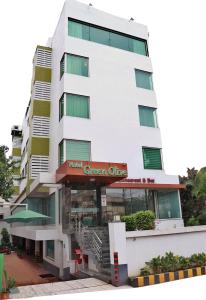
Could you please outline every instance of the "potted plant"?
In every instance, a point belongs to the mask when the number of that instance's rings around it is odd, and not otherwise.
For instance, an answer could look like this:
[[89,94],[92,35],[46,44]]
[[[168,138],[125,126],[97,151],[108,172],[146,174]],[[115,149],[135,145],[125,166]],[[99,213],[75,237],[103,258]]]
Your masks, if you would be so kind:
[[1,295],[0,299],[9,299],[9,294],[12,288],[14,288],[16,286],[16,282],[14,278],[8,276],[8,274],[4,269],[4,286],[6,287],[2,288]]

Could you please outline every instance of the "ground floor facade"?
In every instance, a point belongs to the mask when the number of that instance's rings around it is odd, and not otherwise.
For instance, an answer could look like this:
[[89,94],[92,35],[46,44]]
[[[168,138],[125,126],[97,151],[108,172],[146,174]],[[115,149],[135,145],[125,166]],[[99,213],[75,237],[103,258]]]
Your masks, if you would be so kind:
[[[31,222],[25,226],[18,224],[12,224],[10,229],[14,243],[22,248],[29,255],[33,256],[47,268],[49,272],[62,279],[70,279],[75,274],[82,272],[89,274],[102,274],[110,278],[115,275],[111,267],[114,263],[115,257],[112,255],[116,252],[113,246],[108,224],[121,220],[121,216],[128,215],[144,210],[152,210],[156,216],[155,229],[183,228],[179,191],[182,186],[177,183],[160,183],[151,178],[128,178],[126,164],[103,163],[74,161],[66,161],[57,171],[54,177],[44,174],[39,176],[31,185],[30,192],[18,201],[28,205],[28,209],[50,216],[49,220]],[[14,213],[21,208],[15,207],[11,213]]]

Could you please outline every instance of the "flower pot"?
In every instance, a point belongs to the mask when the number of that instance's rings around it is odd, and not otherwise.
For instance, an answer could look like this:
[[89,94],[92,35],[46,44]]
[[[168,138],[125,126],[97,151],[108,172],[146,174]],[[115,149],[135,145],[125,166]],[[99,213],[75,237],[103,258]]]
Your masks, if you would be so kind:
[[0,295],[0,299],[9,299],[9,292],[1,292]]

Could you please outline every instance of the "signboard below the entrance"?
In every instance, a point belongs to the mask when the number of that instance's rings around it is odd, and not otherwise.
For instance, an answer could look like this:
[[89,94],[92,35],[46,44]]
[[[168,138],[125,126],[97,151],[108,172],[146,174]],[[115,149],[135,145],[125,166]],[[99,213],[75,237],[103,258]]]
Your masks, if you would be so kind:
[[106,195],[101,195],[101,206],[106,207],[107,205],[107,199]]
[[68,167],[71,168],[80,169],[82,170],[84,175],[99,175],[117,177],[126,177],[127,175],[127,168],[124,167],[124,168],[117,166],[117,164],[113,164],[115,165],[108,163],[107,165],[105,162],[105,167],[104,167],[101,165],[100,164],[91,162],[91,163],[86,162],[69,161],[68,163]]
[[155,179],[149,178],[126,178],[122,180],[121,181],[121,182],[134,183],[155,183]]

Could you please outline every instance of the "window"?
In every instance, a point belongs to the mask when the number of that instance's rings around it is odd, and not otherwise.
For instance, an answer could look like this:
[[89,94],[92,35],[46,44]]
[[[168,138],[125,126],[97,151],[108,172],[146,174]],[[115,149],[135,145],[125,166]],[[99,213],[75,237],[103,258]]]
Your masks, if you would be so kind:
[[55,257],[54,244],[54,240],[47,240],[46,243],[46,256],[52,259],[56,258]]
[[136,82],[136,86],[140,88],[148,89],[149,90],[153,90],[152,73],[140,70],[135,70]]
[[[78,95],[72,94],[65,94],[61,97],[60,102],[59,108],[60,112],[60,120],[63,116],[63,115],[76,117],[85,118],[89,118],[89,97],[85,96]],[[64,100],[65,98],[66,100],[66,101]],[[66,108],[65,106],[66,103]]]
[[65,55],[64,55],[61,60],[60,63],[60,80],[63,75],[65,71]]
[[162,168],[161,153],[161,149],[155,148],[150,148],[144,147],[142,148],[143,154],[144,169],[152,169],[161,170]]
[[154,128],[158,127],[157,123],[156,108],[154,108],[143,106],[139,106],[139,116],[140,124],[141,126],[156,127]]
[[106,45],[109,45],[110,36],[108,31],[107,31],[100,29],[92,27],[90,29],[90,40],[94,42]]
[[68,34],[73,37],[84,39],[88,40],[89,38],[89,26],[82,24],[83,23],[74,22],[70,20],[68,22]]
[[178,218],[180,218],[181,217],[180,212],[180,205],[178,191],[158,191],[157,203],[157,207],[158,211],[157,214],[159,219]]
[[59,104],[59,121],[64,115],[64,93],[60,99]]
[[63,140],[59,145],[59,163],[60,165],[63,164],[65,159],[64,158],[64,145]]
[[59,160],[60,166],[64,161],[69,160],[75,160],[90,161],[91,157],[91,142],[89,141],[69,140],[63,140],[59,145]]
[[69,160],[80,160],[89,161],[90,159],[90,153],[91,143],[87,141],[68,140],[67,140],[66,143],[66,159]]
[[68,22],[68,35],[74,37],[110,46],[133,52],[141,55],[148,56],[147,41],[143,39],[137,38],[121,33],[113,31],[109,29],[104,28],[75,20],[69,19]]
[[79,75],[87,77],[88,75],[88,58],[83,57],[75,55],[69,54],[66,55],[67,66],[67,70],[66,68],[67,73]]

